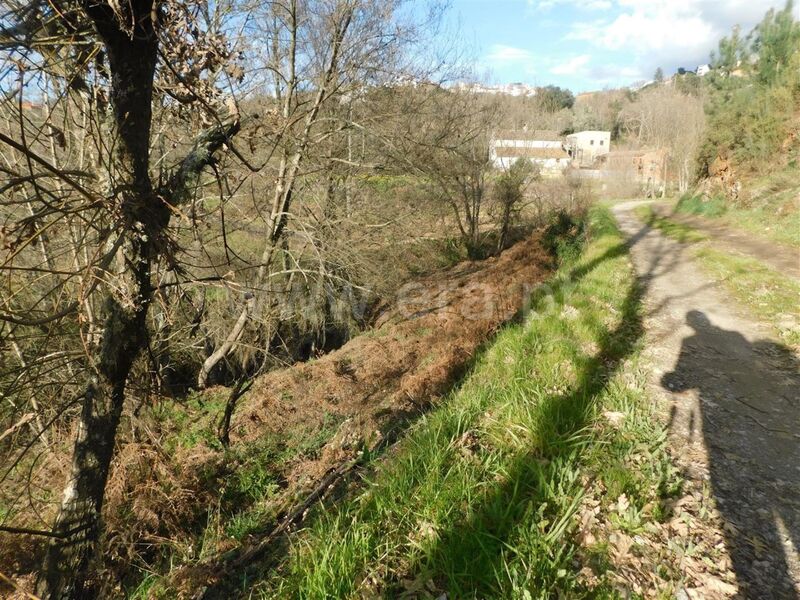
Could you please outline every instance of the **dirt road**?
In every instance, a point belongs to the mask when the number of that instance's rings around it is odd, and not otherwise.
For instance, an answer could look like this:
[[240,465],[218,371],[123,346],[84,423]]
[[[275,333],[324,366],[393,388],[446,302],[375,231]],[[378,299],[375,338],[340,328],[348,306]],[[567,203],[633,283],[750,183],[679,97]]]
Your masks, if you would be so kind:
[[755,258],[786,275],[800,279],[800,250],[794,247],[769,240],[757,238],[717,220],[710,219],[699,216],[676,213],[668,204],[654,203],[653,208],[656,213],[663,216],[667,216],[670,220],[686,225],[707,235],[714,240],[714,245],[727,252]]
[[718,529],[723,564],[717,574],[729,567],[736,576],[723,572],[725,582],[701,590],[687,573],[686,597],[800,598],[800,376],[798,358],[787,348],[770,338],[770,329],[745,313],[692,259],[688,248],[643,225],[632,210],[642,202],[627,202],[614,207],[615,216],[630,242],[632,260],[645,290],[648,357],[652,364],[652,386],[665,399],[674,455],[696,487],[710,489],[719,512]]

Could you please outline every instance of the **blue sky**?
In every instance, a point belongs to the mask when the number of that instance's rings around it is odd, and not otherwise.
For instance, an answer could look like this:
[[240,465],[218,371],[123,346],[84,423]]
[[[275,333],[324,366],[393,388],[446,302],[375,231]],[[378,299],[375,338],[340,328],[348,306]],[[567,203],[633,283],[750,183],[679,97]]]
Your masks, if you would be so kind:
[[[716,48],[718,40],[738,24],[747,32],[759,21],[770,7],[783,7],[783,0],[452,0],[451,18],[458,22],[464,42],[474,57],[478,73],[493,83],[522,82],[537,85],[554,84],[567,87],[576,92],[628,85],[634,81],[651,79],[656,68],[661,66],[668,75],[680,67],[693,68],[708,61],[710,51]],[[796,5],[795,11],[800,18],[800,11]]]

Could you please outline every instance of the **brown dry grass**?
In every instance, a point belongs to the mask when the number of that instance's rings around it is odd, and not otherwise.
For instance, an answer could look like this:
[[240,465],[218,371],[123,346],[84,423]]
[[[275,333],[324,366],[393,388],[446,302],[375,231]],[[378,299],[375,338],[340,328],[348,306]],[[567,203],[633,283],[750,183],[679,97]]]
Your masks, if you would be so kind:
[[397,302],[379,315],[371,332],[356,338],[340,349],[316,361],[271,373],[259,379],[238,410],[232,426],[232,440],[237,443],[254,441],[266,431],[280,433],[300,427],[306,428],[326,414],[335,414],[347,419],[336,438],[342,438],[338,448],[328,445],[320,458],[301,465],[289,479],[297,480],[308,474],[317,477],[345,458],[352,458],[359,447],[375,445],[398,420],[418,411],[449,387],[496,328],[509,321],[519,310],[530,287],[542,280],[550,265],[550,259],[542,247],[538,236],[532,236],[498,256],[479,263],[463,263],[446,272],[415,281],[400,290]]
[[[480,262],[464,262],[445,272],[418,280],[402,288],[395,303],[380,313],[372,330],[318,360],[277,371],[260,378],[240,405],[231,428],[232,444],[254,444],[266,435],[284,437],[293,432],[313,432],[323,429],[323,420],[334,414],[343,422],[320,453],[291,460],[282,474],[286,485],[281,495],[287,503],[302,497],[327,474],[344,463],[355,460],[364,449],[373,449],[387,437],[394,437],[410,419],[424,411],[439,396],[448,390],[469,365],[472,357],[498,328],[513,319],[523,306],[532,287],[543,280],[552,265],[550,256],[543,248],[538,233],[520,242],[497,257]],[[177,572],[172,581],[180,595],[190,594],[192,589],[215,583],[223,574],[213,559]]]

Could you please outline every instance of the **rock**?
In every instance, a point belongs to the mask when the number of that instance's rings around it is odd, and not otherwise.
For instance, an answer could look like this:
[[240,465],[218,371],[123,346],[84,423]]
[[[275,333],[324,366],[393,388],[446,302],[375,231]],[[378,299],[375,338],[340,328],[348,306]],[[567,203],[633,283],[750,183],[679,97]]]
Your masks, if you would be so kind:
[[620,412],[612,411],[604,411],[602,414],[605,419],[613,426],[617,429],[625,419],[625,414]]

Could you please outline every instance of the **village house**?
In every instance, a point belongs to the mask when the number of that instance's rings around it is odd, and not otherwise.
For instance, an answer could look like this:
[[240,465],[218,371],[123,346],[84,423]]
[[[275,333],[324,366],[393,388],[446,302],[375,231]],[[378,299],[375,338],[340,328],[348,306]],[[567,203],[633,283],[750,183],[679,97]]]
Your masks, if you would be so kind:
[[710,64],[704,64],[697,66],[697,67],[695,71],[696,75],[700,77],[704,77],[706,75],[711,72],[712,68]]
[[599,157],[607,154],[610,150],[610,132],[606,131],[581,131],[567,136],[566,141],[565,149],[569,157],[580,167],[591,167]]
[[490,158],[495,167],[502,169],[507,169],[520,158],[526,158],[539,167],[540,173],[544,176],[560,176],[570,164],[570,158],[563,146],[563,138],[557,131],[539,130],[523,130],[519,131],[498,131],[493,137],[490,147]]
[[27,111],[39,111],[43,110],[44,106],[43,104],[25,100],[24,99],[21,103],[22,110]]

